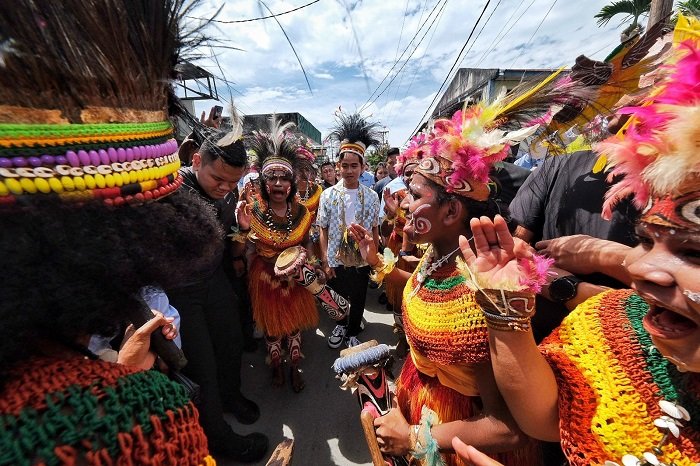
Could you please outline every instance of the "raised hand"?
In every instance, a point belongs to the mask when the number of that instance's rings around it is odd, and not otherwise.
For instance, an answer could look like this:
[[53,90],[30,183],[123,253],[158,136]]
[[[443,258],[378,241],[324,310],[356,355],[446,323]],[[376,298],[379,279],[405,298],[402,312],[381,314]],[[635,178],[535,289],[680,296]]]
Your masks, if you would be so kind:
[[206,112],[202,112],[200,117],[200,121],[203,125],[214,128],[219,128],[221,122],[221,118],[216,118],[216,107],[214,106],[210,109],[208,117],[206,116]]
[[363,259],[371,266],[375,265],[377,260],[376,258],[377,250],[371,232],[370,232],[360,225],[353,223],[348,227],[348,232],[358,245],[360,253]]
[[236,208],[236,216],[238,224],[240,230],[246,230],[250,229],[251,221],[250,206],[245,200],[241,200],[238,204]]
[[503,217],[497,214],[493,221],[487,217],[475,218],[471,219],[470,226],[473,236],[474,247],[472,248],[467,239],[461,236],[459,240],[460,248],[465,261],[472,271],[479,273],[482,281],[493,284],[496,289],[499,283],[517,282],[521,272],[519,268],[518,259],[531,258],[533,254],[533,249],[523,241],[513,238]]
[[394,195],[390,192],[389,188],[385,188],[382,195],[383,195],[383,201],[384,199],[386,217],[390,219],[394,218],[396,216],[397,210],[399,206],[398,202]]

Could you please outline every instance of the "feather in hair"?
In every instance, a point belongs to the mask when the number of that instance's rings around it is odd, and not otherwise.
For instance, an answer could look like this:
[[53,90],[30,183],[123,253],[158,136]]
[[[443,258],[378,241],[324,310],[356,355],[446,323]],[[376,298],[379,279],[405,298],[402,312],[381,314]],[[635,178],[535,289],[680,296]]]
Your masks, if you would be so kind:
[[270,157],[280,157],[289,160],[293,167],[297,165],[297,159],[296,146],[291,139],[287,137],[286,133],[296,127],[293,122],[282,123],[275,113],[268,119],[268,127],[264,130],[255,130],[248,138],[248,147],[257,157],[258,166],[262,167],[266,159]]
[[232,103],[229,108],[231,115],[230,119],[232,128],[227,134],[217,141],[217,145],[220,147],[224,147],[229,145],[242,138],[243,134],[243,120],[240,115],[235,106]]
[[372,145],[378,145],[380,142],[379,124],[376,122],[370,122],[358,113],[348,114],[339,109],[335,114],[336,123],[329,134],[330,137],[338,141],[361,142],[367,148]]
[[[0,43],[11,43],[3,52],[3,69],[0,73],[0,101],[4,105],[40,109],[54,109],[60,117],[57,122],[82,123],[86,118],[85,109],[128,109],[165,112],[168,107],[171,79],[175,78],[175,66],[184,53],[205,40],[201,33],[202,25],[190,26],[184,20],[199,1],[165,0],[148,0],[137,2],[126,0],[114,0],[98,2],[87,9],[83,0],[34,0],[14,2],[0,2]],[[129,121],[129,116],[113,111],[113,118]],[[11,112],[4,112],[3,117],[11,117]]]

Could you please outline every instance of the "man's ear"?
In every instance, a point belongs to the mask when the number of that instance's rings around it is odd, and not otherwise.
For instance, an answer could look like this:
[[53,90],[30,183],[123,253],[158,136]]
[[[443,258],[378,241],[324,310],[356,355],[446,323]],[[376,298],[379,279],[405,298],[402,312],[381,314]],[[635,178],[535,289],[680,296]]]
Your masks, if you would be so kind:
[[192,166],[194,171],[198,171],[201,167],[202,163],[202,158],[199,152],[195,152],[192,157]]

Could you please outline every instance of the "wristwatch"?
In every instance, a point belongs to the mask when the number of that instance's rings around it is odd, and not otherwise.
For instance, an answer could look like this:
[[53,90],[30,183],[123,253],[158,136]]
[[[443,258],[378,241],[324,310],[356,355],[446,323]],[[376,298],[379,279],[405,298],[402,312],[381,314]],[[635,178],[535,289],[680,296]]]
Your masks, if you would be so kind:
[[549,284],[549,294],[552,301],[560,303],[564,303],[576,297],[578,284],[583,281],[573,275],[568,275],[556,279]]

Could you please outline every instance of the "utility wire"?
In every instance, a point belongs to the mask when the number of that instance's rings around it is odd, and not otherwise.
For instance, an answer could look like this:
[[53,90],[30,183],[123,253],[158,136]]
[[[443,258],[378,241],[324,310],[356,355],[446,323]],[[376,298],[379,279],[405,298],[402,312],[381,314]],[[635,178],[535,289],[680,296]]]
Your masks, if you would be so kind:
[[228,20],[230,21],[222,20],[210,19],[198,17],[189,16],[189,18],[196,19],[204,21],[226,24],[243,23],[262,20],[273,18],[288,14],[302,9],[312,5],[319,2],[321,0],[315,0],[303,5],[287,11],[275,14],[271,14],[266,16],[247,19],[241,20]]
[[453,71],[458,64],[462,53],[465,49],[468,43],[485,13],[489,5],[491,0],[487,0],[487,1],[481,13],[477,19],[469,35],[462,48],[458,54],[453,64],[431,102],[421,118],[420,119],[415,129],[410,133],[412,134],[416,132],[420,127],[423,121],[423,120],[430,111],[432,107]]
[[495,7],[480,30],[464,56],[460,62],[460,66],[464,61],[471,51],[473,47],[486,27],[496,11],[502,2],[502,0],[499,0]]
[[515,21],[501,37],[484,53],[475,67],[475,68],[479,68],[480,66],[490,53],[496,49],[496,48],[501,42],[509,33],[513,28],[522,18],[525,14],[532,6],[536,0],[532,0],[532,1],[525,9]]
[[416,33],[411,41],[410,40],[398,60],[396,60],[385,76],[369,97],[367,101],[361,108],[365,107],[369,102],[378,90],[401,60],[408,49],[425,25],[430,17],[434,13],[441,1],[447,2],[449,0],[438,0],[438,1],[433,8],[429,14],[425,21],[420,27]]
[[398,56],[399,51],[402,38],[403,31],[405,23],[405,19],[407,14],[410,1],[411,0],[406,0],[406,4],[403,16],[402,17],[402,24],[401,26],[400,33],[395,54],[395,61]]
[[404,62],[400,68],[381,92],[371,101],[366,103],[362,108],[364,108],[369,105],[377,101],[389,88],[393,82],[403,69],[410,60],[413,54],[418,48],[432,27],[436,20],[440,17],[443,10],[447,3],[446,0],[441,9],[435,17],[431,23],[429,27],[425,32],[418,43],[414,49]]
[[[527,42],[524,47],[525,48],[530,44],[532,40],[535,36],[544,22],[547,18],[558,1],[559,0],[554,0],[550,7]],[[509,68],[513,68],[515,64],[519,59],[521,55],[517,55],[514,59]]]

